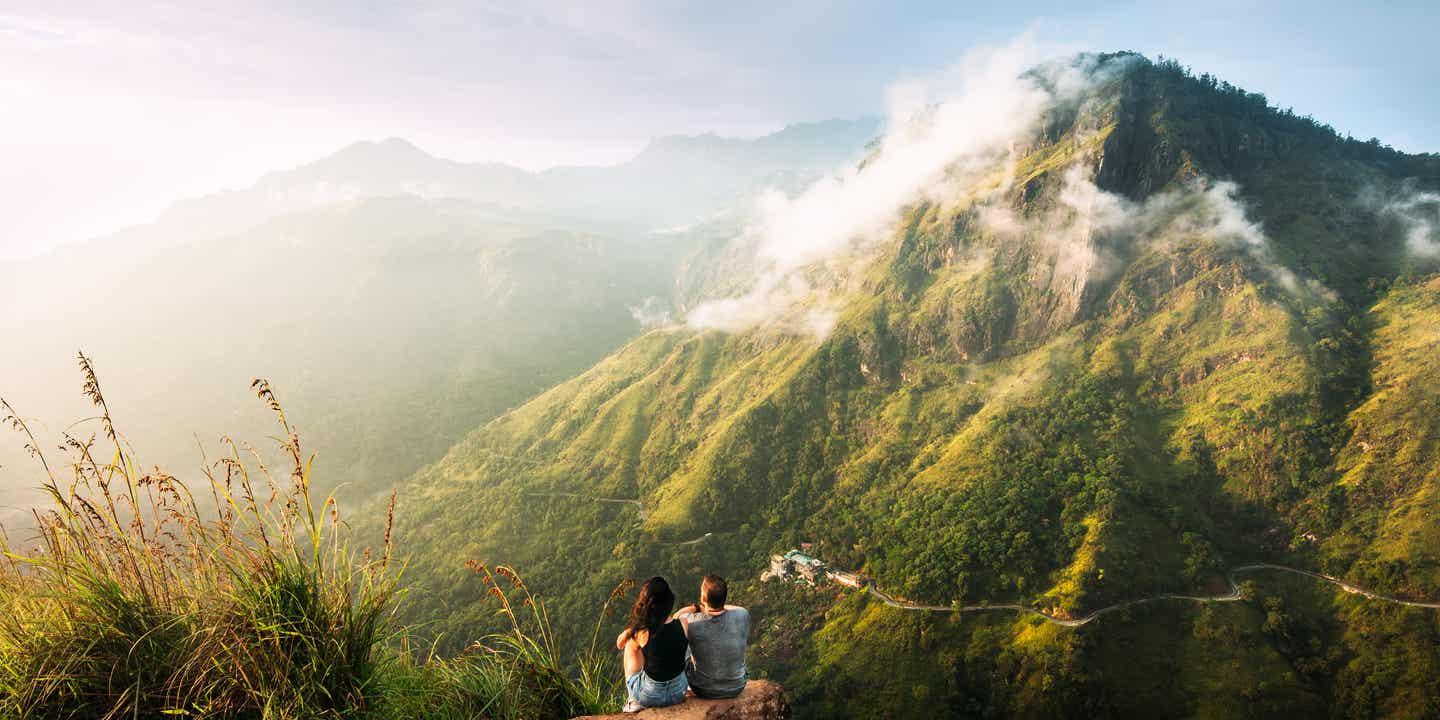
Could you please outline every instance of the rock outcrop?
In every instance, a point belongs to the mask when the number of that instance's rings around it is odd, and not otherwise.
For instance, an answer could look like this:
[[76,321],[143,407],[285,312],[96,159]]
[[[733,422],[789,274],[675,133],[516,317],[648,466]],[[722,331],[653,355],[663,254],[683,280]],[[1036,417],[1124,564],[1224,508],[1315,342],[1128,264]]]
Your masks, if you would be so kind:
[[689,697],[680,705],[662,708],[650,708],[634,714],[624,714],[585,716],[573,720],[589,720],[635,718],[642,720],[787,720],[792,717],[792,710],[783,687],[775,683],[762,680],[751,680],[741,695],[733,699],[709,700]]

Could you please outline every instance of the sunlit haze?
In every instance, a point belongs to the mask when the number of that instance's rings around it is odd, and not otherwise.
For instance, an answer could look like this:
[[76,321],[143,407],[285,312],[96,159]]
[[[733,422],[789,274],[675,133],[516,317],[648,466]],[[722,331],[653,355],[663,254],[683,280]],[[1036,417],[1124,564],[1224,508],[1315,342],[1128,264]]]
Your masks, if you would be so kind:
[[1182,4],[1074,3],[922,3],[900,9],[851,3],[797,3],[780,9],[769,3],[427,3],[386,8],[354,3],[17,2],[0,2],[0,187],[6,210],[0,224],[0,257],[28,254],[150,220],[175,200],[248,185],[265,172],[310,162],[355,140],[402,136],[437,156],[466,161],[496,161],[534,169],[560,164],[606,164],[632,157],[652,137],[673,134],[759,135],[795,122],[883,113],[887,86],[941,70],[975,42],[1002,42],[1030,28],[1039,46],[1055,49],[1134,50],[1177,58],[1363,138],[1376,135],[1397,148],[1419,152],[1440,148],[1431,42],[1436,20],[1433,3],[1394,4],[1380,10],[1288,4],[1210,3],[1202,13]]

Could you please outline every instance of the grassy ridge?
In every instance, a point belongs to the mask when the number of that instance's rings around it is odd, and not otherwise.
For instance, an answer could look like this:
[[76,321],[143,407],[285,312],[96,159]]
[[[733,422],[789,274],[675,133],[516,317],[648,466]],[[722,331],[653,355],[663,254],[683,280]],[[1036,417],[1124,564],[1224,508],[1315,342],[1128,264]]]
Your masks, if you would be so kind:
[[[99,438],[68,435],[65,466],[52,466],[21,417],[5,402],[5,421],[21,433],[48,476],[49,508],[36,511],[37,534],[22,548],[7,540],[0,572],[0,717],[30,718],[212,717],[221,718],[563,718],[615,708],[620,687],[612,653],[597,654],[593,633],[588,654],[563,664],[546,608],[512,569],[471,564],[472,584],[492,597],[506,630],[480,639],[452,658],[416,651],[394,616],[403,593],[387,530],[378,554],[353,549],[333,495],[316,504],[311,495],[311,463],[267,382],[253,386],[278,417],[280,454],[289,460],[288,474],[277,477],[245,446],[226,440],[231,453],[206,467],[208,497],[196,498],[184,482],[159,470],[142,471],[114,426],[90,361],[80,356],[86,394],[98,409]],[[628,586],[620,586],[603,605],[602,617]]]

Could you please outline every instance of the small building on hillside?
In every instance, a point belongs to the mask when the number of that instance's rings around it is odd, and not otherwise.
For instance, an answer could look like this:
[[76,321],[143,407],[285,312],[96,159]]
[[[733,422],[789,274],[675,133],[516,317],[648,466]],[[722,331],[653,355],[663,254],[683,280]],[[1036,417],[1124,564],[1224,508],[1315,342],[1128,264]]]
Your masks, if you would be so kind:
[[789,571],[789,565],[784,556],[777,554],[770,555],[769,569],[766,575],[770,577],[784,578]]
[[801,579],[813,585],[818,581],[827,577],[827,567],[823,561],[796,550],[792,550],[782,555],[772,555],[770,559],[770,566],[766,576],[784,579]]
[[869,580],[856,573],[830,568],[824,561],[794,549],[782,555],[770,555],[769,568],[761,576],[762,581],[773,577],[783,580],[798,580],[813,586],[823,581],[830,581],[842,586],[854,589],[864,589],[869,584]]
[[792,550],[784,556],[798,575],[813,585],[820,579],[824,578],[827,568],[824,562],[799,551]]

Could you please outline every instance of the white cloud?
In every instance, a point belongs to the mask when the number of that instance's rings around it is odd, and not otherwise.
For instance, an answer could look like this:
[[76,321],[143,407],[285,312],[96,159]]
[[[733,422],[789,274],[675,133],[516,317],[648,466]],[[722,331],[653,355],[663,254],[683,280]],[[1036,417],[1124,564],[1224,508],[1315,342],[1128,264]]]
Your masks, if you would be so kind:
[[[1021,218],[1005,206],[982,206],[977,214],[982,228],[1001,236],[1028,237],[1051,250],[1057,274],[1078,277],[1091,281],[1103,279],[1119,269],[1120,254],[1130,254],[1140,247],[1167,248],[1184,239],[1198,237],[1244,251],[1289,292],[1299,292],[1303,285],[1291,271],[1275,260],[1261,226],[1250,219],[1239,196],[1239,186],[1233,182],[1199,178],[1180,188],[1154,195],[1139,203],[1099,188],[1090,178],[1083,164],[1076,164],[1066,169],[1057,207],[1041,217]],[[1317,285],[1309,285],[1310,291],[1327,292]]]
[[1400,222],[1405,238],[1407,250],[1413,255],[1424,258],[1440,258],[1440,194],[1432,192],[1412,192],[1397,199],[1392,200],[1383,206],[1383,211]]
[[644,328],[666,327],[672,323],[671,312],[665,301],[658,297],[651,296],[646,298],[640,305],[628,307],[631,317]]
[[[860,166],[847,168],[819,181],[794,198],[771,192],[759,201],[759,220],[745,232],[758,238],[758,255],[765,268],[751,290],[741,296],[708,301],[689,313],[686,320],[693,327],[734,331],[774,324],[793,331],[815,334],[816,328],[828,332],[829,324],[813,320],[829,304],[824,283],[803,275],[827,264],[832,272],[819,272],[821,278],[840,283],[849,268],[884,238],[903,208],[921,199],[947,200],[934,194],[969,183],[1003,163],[1015,141],[1025,136],[1054,96],[1022,74],[1039,60],[1038,51],[1026,36],[1006,46],[974,50],[936,82],[909,81],[894,86],[888,94],[890,110],[889,129],[875,153]],[[1069,68],[1053,78],[1057,93],[1073,92],[1083,85],[1085,72]],[[936,85],[951,89],[942,97],[935,97]]]

